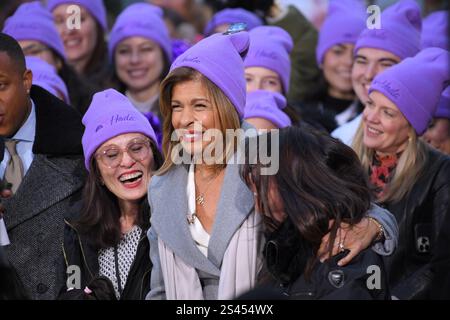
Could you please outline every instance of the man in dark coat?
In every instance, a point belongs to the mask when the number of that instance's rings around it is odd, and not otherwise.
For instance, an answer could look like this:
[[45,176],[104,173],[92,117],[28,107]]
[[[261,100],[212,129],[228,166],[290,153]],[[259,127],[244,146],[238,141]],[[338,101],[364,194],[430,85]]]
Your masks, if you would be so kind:
[[[80,200],[85,174],[83,163],[81,141],[83,129],[78,112],[38,86],[32,86],[32,74],[30,70],[26,70],[24,57],[19,45],[14,39],[0,32],[0,136],[5,139],[5,144],[9,140],[17,140],[16,151],[21,161],[23,177],[12,189],[13,193],[10,197],[2,200],[4,208],[3,216],[11,244],[4,248],[8,259],[19,275],[29,297],[33,299],[54,299],[64,283],[57,275],[58,263],[61,259],[64,223],[63,217],[74,202]],[[8,150],[5,150],[5,158],[0,165],[0,178],[4,179],[12,158]]]

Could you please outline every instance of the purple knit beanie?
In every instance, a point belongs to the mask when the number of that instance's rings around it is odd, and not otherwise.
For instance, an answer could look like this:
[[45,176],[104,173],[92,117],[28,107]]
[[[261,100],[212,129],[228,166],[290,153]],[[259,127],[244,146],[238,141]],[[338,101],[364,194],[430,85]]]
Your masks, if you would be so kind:
[[67,88],[65,84],[62,79],[58,75],[56,69],[51,65],[37,57],[31,56],[25,57],[26,63],[26,67],[32,71],[33,76],[32,83],[36,85],[40,86],[56,96],[63,95],[64,101],[68,104],[70,104],[70,101]]
[[245,105],[246,97],[246,83],[244,75],[244,65],[242,56],[248,49],[250,41],[249,37],[249,33],[245,31],[226,35],[222,34],[214,34],[200,41],[177,58],[171,66],[170,71],[182,67],[187,67],[195,69],[206,77],[221,89],[236,109],[240,117],[242,117]]
[[263,25],[263,21],[255,14],[251,12],[241,8],[229,8],[220,11],[215,14],[208,23],[204,30],[204,35],[208,36],[213,33],[215,28],[220,25],[225,24],[241,23],[245,23],[247,26],[246,30],[248,31],[258,26]]
[[41,42],[50,48],[56,51],[62,59],[65,59],[64,47],[57,30],[54,24],[52,15],[43,7],[39,1],[35,1],[21,4],[14,14],[6,20],[4,27],[3,32],[13,37],[18,41],[25,40],[32,40]]
[[102,0],[48,0],[47,5],[48,10],[51,12],[58,6],[62,4],[69,4],[78,5],[84,7],[94,18],[98,22],[105,32],[108,30],[107,23],[107,16],[105,7]]
[[449,67],[450,53],[444,49],[438,48],[426,48],[412,58],[408,58],[377,75],[373,81],[369,90],[369,94],[374,91],[378,91],[385,96],[395,104],[414,128],[418,135],[423,134],[434,115],[443,90],[450,79],[449,74]]
[[115,48],[118,44],[120,42],[126,38],[134,36],[140,36],[156,42],[161,48],[170,63],[172,60],[172,46],[168,31],[163,19],[163,12],[161,8],[147,3],[137,3],[129,6],[118,16],[110,34],[109,44],[108,48],[110,58],[113,58]]
[[89,171],[89,164],[92,157],[98,147],[108,140],[119,135],[127,133],[140,133],[153,140],[156,145],[158,145],[155,133],[146,117],[136,109],[126,97],[114,89],[108,89],[94,95],[91,103],[87,111],[82,120],[85,130],[82,138],[82,142],[85,158],[85,166]]
[[250,38],[250,45],[248,53],[244,61],[245,68],[250,67],[263,67],[271,70],[277,73],[281,80],[284,93],[287,94],[289,87],[291,68],[290,53],[293,47],[293,41],[290,35],[282,28],[275,26],[261,26],[253,29],[249,32]]
[[437,11],[429,15],[423,20],[422,37],[422,48],[433,47],[439,47],[445,49],[449,51],[450,48],[448,36],[449,38],[448,12],[444,11]]
[[287,114],[282,111],[286,106],[286,100],[284,96],[279,93],[262,90],[256,90],[247,94],[247,99],[245,108],[244,113],[244,119],[255,118],[263,118],[271,122],[279,128],[283,128],[291,125],[291,121]]
[[332,0],[329,5],[327,16],[320,30],[318,42],[316,49],[316,58],[319,65],[323,63],[323,59],[326,52],[333,46],[339,44],[355,44],[360,34],[365,27],[366,16],[364,6],[362,5],[362,1],[354,0]]
[[447,86],[447,87],[442,94],[440,100],[438,104],[437,109],[434,115],[435,118],[445,118],[450,119],[450,86]]
[[358,39],[355,46],[354,53],[356,54],[359,49],[364,47],[384,50],[396,55],[402,60],[406,58],[415,56],[421,50],[421,17],[420,8],[416,2],[412,0],[401,0],[382,11],[381,17],[381,29],[364,29]]

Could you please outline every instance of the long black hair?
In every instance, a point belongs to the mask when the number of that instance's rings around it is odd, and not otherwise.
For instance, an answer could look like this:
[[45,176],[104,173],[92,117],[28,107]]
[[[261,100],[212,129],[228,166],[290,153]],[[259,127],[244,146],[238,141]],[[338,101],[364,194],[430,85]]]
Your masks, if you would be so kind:
[[[77,231],[86,236],[90,241],[96,249],[112,247],[118,244],[121,238],[120,217],[120,210],[117,197],[105,186],[101,184],[99,177],[101,176],[94,156],[90,163],[90,169],[86,184],[83,190],[83,204],[81,213],[79,219],[73,223]],[[150,210],[146,195],[140,201],[138,214],[136,224],[144,230],[149,229]],[[151,139],[150,144],[154,160],[154,165],[153,170],[158,170],[163,161],[162,156],[155,143]]]
[[[279,131],[273,131],[261,136],[248,139],[246,150],[251,150],[250,143],[256,143],[259,150],[262,142],[267,143],[268,154],[272,157],[279,152],[279,171],[273,175],[262,175],[260,170],[264,167],[258,157],[255,165],[251,165],[249,152],[241,171],[242,177],[248,186],[256,189],[258,206],[263,212],[263,219],[267,234],[276,234],[283,229],[289,231],[289,236],[285,243],[296,246],[306,251],[305,269],[299,271],[309,273],[317,261],[317,253],[324,235],[330,232],[330,237],[328,250],[330,254],[340,223],[345,222],[351,225],[358,223],[370,208],[371,194],[366,173],[354,151],[349,147],[326,134],[304,126],[285,128]],[[269,193],[273,194],[274,187],[283,204],[283,211],[286,216],[285,220],[281,222],[275,219],[272,213]],[[279,147],[276,151],[271,143],[272,134],[279,138]],[[329,228],[329,221],[334,219],[334,224]]]

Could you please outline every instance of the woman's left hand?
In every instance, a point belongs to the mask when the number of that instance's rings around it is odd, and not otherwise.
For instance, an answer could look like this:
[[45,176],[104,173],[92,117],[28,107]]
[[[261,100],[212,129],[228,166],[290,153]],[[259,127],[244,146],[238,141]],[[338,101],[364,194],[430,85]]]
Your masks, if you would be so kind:
[[[333,256],[346,249],[351,251],[347,255],[338,262],[339,267],[347,264],[357,255],[363,250],[370,246],[377,237],[379,229],[369,218],[363,218],[359,223],[352,226],[346,223],[341,223],[339,228],[337,231],[337,235],[335,239],[331,256]],[[318,252],[321,262],[331,257],[328,251],[329,233],[322,238],[322,242]],[[333,222],[329,221],[331,225]]]

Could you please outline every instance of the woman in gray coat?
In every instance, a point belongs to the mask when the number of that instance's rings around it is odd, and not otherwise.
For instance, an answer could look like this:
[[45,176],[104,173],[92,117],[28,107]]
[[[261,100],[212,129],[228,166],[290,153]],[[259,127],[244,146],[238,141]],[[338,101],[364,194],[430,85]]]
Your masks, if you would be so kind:
[[[246,124],[240,122],[245,104],[245,82],[242,58],[248,48],[249,42],[248,32],[230,33],[212,35],[201,41],[176,59],[167,78],[162,82],[160,106],[164,119],[163,150],[165,154],[165,163],[152,179],[148,194],[152,215],[148,236],[150,240],[150,255],[153,266],[151,277],[151,289],[146,299],[228,299],[233,298],[253,287],[261,265],[260,217],[254,211],[253,195],[240,178],[238,165],[235,160],[239,160],[237,144],[242,138],[236,132],[252,129]],[[364,219],[361,223],[368,227],[361,238],[355,241],[355,232],[347,232],[345,247],[353,249],[349,259],[378,237],[384,237],[386,242],[377,244],[380,253],[386,254],[395,247],[397,230],[394,218],[385,212],[376,210],[372,213],[381,224]]]

